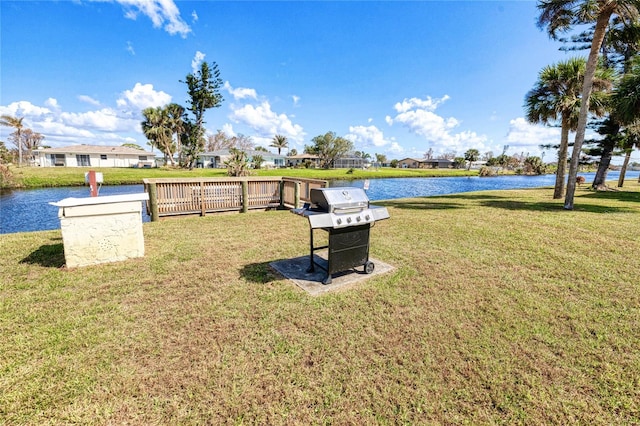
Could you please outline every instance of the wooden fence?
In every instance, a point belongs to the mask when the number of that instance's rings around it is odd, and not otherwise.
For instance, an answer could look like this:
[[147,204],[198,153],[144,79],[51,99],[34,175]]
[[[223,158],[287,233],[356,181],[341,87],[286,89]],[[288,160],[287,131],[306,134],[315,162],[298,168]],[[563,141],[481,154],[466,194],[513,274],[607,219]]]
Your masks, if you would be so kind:
[[221,178],[173,179],[167,178],[147,179],[143,180],[145,192],[149,193],[149,200],[146,205],[152,221],[157,221],[160,217],[165,216],[198,214],[203,216],[209,213],[232,211],[246,212],[250,209],[284,208],[299,207],[301,203],[310,201],[310,192],[312,188],[327,187],[327,181],[314,179],[279,177],[250,177],[248,178]]

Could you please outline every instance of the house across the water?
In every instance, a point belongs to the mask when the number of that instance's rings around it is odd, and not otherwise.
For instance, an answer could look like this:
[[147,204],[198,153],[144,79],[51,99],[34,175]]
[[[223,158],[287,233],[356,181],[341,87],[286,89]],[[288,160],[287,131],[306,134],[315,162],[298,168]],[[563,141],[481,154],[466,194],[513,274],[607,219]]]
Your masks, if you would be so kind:
[[[225,149],[211,152],[205,152],[199,155],[198,163],[198,167],[211,168],[226,168],[225,161],[232,157],[232,154],[229,149]],[[285,156],[263,151],[253,150],[244,150],[247,156],[248,162],[252,163],[254,157],[262,157],[261,167],[266,168],[277,168],[285,166]]]
[[453,160],[443,159],[424,159],[406,158],[398,161],[398,167],[401,168],[452,168],[454,164]]
[[154,153],[145,151],[130,147],[122,146],[71,145],[71,146],[56,148],[46,148],[38,149],[33,151],[34,165],[44,167],[139,167],[149,168],[157,166]]

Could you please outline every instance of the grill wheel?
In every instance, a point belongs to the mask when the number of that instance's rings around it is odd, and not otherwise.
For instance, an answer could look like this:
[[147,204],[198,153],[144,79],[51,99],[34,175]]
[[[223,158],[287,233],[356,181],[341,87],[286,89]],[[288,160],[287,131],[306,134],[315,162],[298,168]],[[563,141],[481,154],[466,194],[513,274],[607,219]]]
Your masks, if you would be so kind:
[[364,266],[364,272],[367,274],[372,274],[375,268],[375,264],[373,262],[369,261],[367,261]]

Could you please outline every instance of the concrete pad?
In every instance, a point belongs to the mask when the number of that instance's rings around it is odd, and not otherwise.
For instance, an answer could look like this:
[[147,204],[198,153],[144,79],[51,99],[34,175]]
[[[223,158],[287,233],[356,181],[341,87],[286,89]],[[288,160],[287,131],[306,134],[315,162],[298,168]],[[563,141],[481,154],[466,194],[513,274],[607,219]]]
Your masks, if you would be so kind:
[[[270,266],[276,271],[286,278],[292,281],[297,285],[308,293],[314,296],[325,293],[349,288],[368,279],[386,273],[396,268],[379,260],[370,257],[369,260],[375,264],[374,271],[370,274],[366,274],[361,266],[338,273],[332,275],[332,283],[325,285],[321,282],[326,276],[326,271],[316,266],[314,272],[310,273],[306,272],[309,266],[309,255],[299,257],[271,262]],[[314,254],[315,261],[326,268],[327,266],[327,252]]]

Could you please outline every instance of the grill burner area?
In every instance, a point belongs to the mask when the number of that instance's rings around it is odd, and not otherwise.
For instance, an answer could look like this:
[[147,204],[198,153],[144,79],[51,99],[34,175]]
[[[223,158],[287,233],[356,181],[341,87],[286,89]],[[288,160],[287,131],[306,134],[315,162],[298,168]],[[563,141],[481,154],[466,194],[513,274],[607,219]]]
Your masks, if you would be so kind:
[[[365,192],[361,188],[347,187],[325,188],[311,189],[310,198],[312,202],[301,208],[292,210],[292,212],[307,218],[310,226],[310,252],[309,259],[310,265],[307,272],[314,272],[316,266],[326,270],[327,274],[322,284],[330,284],[332,280],[332,274],[363,265],[365,273],[369,274],[374,271],[375,266],[369,259],[370,228],[376,221],[389,218],[389,213],[385,207],[371,206]],[[314,247],[314,229],[321,229],[328,232],[328,245]],[[314,261],[314,252],[323,249],[328,249],[328,264],[326,268]]]

